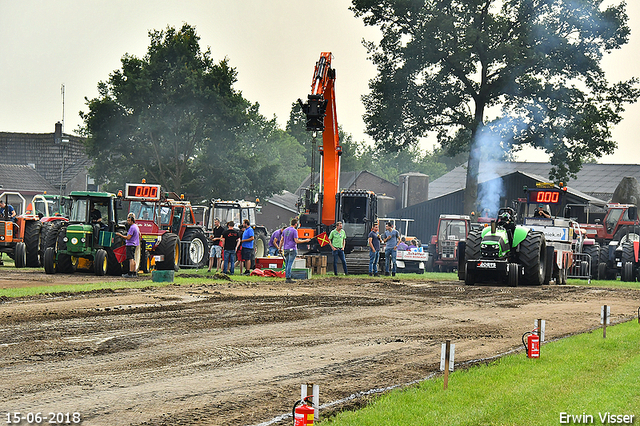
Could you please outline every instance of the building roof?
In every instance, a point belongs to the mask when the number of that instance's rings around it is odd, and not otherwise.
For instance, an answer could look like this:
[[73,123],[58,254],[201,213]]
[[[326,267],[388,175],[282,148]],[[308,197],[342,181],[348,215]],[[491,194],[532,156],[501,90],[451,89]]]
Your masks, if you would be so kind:
[[42,192],[47,191],[55,194],[58,189],[53,186],[32,167],[25,165],[0,165],[0,192],[5,191],[30,192],[28,191]]
[[[628,176],[636,177],[640,182],[640,165],[632,164],[602,164],[588,163],[583,165],[576,179],[569,180],[566,185],[570,188],[606,201],[609,199],[622,179]],[[551,167],[551,163],[523,162],[494,162],[485,165],[492,173],[479,178],[479,183],[500,176],[504,176],[515,171],[538,176],[547,181]],[[429,199],[435,198],[466,187],[466,180],[467,164],[465,163],[430,183],[429,188]]]
[[297,214],[296,204],[299,198],[294,194],[286,190],[281,194],[275,194],[270,197],[265,202],[270,203],[290,211]]
[[[360,170],[362,171],[340,172],[340,186],[339,190],[351,188],[359,177],[363,174],[368,174],[374,176],[382,181],[387,182],[397,187],[398,185],[385,179],[380,177],[373,173],[366,170]],[[311,175],[308,175],[296,191],[296,194],[300,194],[302,188],[309,188],[311,180]],[[319,185],[320,182],[320,174],[315,172],[314,177],[314,182]]]

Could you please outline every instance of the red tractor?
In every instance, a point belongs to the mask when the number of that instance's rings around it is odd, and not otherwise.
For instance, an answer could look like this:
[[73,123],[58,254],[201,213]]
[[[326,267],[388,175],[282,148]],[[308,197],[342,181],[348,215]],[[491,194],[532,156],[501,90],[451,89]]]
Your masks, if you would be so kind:
[[170,238],[179,241],[175,249],[175,268],[182,267],[202,268],[208,260],[208,242],[202,227],[197,223],[191,203],[174,193],[162,193],[160,185],[140,184],[127,183],[125,190],[124,199],[130,202],[128,211],[134,213],[146,249],[142,256],[141,263],[142,269],[147,271],[153,269],[156,261],[155,252],[160,240]]
[[429,256],[427,271],[431,271],[450,272],[458,268],[459,252],[458,247],[459,241],[465,241],[471,229],[471,220],[470,216],[464,215],[442,214],[439,218],[437,233],[431,237],[431,240],[428,248]]

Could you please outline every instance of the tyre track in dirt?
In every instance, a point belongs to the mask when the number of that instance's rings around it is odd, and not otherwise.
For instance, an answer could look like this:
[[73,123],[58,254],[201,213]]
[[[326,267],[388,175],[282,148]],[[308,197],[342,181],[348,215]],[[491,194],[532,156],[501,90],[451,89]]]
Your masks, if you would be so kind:
[[27,412],[80,411],[87,425],[255,425],[288,411],[298,396],[300,384],[309,381],[320,384],[321,402],[341,399],[353,393],[423,378],[438,367],[440,343],[451,338],[456,344],[457,362],[489,356],[517,347],[522,333],[532,328],[533,318],[547,319],[547,339],[594,328],[599,320],[599,305],[613,305],[614,321],[637,310],[639,292],[632,290],[607,290],[572,286],[533,288],[465,287],[456,282],[444,283],[416,279],[398,280],[341,279],[319,279],[293,285],[277,282],[216,284],[112,291],[57,297],[44,296],[0,302],[0,366],[5,384],[0,390],[0,398],[6,410]]

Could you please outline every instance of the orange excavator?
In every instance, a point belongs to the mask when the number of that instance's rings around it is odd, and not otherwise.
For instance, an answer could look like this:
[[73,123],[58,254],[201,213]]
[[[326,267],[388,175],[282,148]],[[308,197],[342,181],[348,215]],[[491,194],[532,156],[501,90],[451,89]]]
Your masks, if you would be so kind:
[[[340,190],[340,158],[343,150],[339,142],[338,124],[336,114],[335,87],[336,72],[331,66],[332,56],[331,52],[322,52],[319,60],[316,64],[311,85],[311,93],[307,97],[307,102],[298,101],[306,117],[306,129],[313,134],[312,170],[310,187],[305,188],[298,204],[300,211],[300,227],[298,231],[300,238],[313,238],[324,232],[328,232],[335,227],[336,222],[341,221],[347,236],[345,249],[348,265],[351,252],[368,251],[367,244],[368,234],[377,218],[377,195],[371,191],[363,190]],[[321,157],[319,184],[316,185],[314,170],[315,166],[316,138],[319,131],[322,135],[322,144],[317,149]],[[307,252],[319,251],[319,244],[314,240],[305,247],[298,247]]]

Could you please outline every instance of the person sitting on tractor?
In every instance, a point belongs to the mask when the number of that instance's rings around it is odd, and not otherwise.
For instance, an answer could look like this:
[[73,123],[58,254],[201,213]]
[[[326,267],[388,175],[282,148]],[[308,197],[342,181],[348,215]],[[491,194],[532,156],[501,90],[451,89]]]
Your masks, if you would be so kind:
[[551,216],[546,210],[545,212],[544,206],[543,204],[539,204],[535,212],[534,213],[534,217],[538,217],[551,218]]
[[503,208],[499,214],[497,225],[503,227],[506,231],[509,243],[509,247],[513,247],[513,242],[514,234],[516,226],[515,221],[515,211],[510,208]]
[[102,216],[101,212],[96,206],[94,203],[91,203],[90,212],[90,222],[93,224],[98,224],[101,230],[106,230],[107,226],[102,220]]
[[7,205],[5,200],[0,200],[0,219],[4,219],[3,220],[7,219],[12,221],[15,222],[16,214],[15,210],[12,205],[8,204]]

